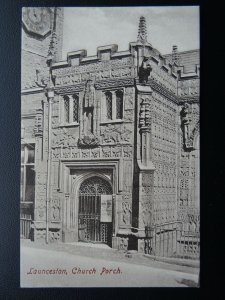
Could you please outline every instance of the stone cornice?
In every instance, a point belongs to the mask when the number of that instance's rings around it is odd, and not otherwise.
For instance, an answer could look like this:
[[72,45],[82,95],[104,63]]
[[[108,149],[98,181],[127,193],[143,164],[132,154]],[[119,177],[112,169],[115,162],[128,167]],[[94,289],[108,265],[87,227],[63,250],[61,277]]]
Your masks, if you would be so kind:
[[25,89],[21,90],[21,93],[22,95],[31,94],[44,92],[44,89],[39,87],[35,88]]
[[170,92],[162,86],[157,83],[153,80],[149,79],[150,87],[154,90],[158,92],[167,98],[171,101],[177,104],[179,104],[179,101],[178,97]]
[[200,101],[199,96],[191,96],[189,97],[181,97],[177,98],[179,99],[179,103],[181,106],[184,102],[193,103],[199,103]]
[[85,83],[81,83],[83,84],[71,85],[73,86],[67,86],[55,87],[55,93],[58,94],[65,94],[77,92],[83,91],[85,87]]

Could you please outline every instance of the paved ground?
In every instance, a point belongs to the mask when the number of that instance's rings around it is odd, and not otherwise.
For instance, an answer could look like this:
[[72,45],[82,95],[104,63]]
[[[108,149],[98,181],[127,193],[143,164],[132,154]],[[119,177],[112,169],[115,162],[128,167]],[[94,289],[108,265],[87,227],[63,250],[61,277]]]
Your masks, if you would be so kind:
[[124,252],[104,247],[91,247],[91,245],[71,244],[38,245],[31,242],[21,241],[21,286],[24,287],[120,287],[152,287],[156,286],[167,287],[179,287],[196,286],[198,279],[198,268],[192,268],[153,261],[139,254],[135,254],[129,259]]

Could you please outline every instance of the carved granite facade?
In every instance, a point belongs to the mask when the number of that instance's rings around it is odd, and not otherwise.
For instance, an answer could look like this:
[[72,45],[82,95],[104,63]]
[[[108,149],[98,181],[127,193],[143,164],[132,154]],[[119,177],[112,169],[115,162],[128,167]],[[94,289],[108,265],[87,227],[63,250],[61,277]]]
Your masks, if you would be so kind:
[[[33,239],[50,242],[61,241],[76,241],[89,236],[90,226],[86,218],[83,223],[80,186],[92,178],[101,188],[102,193],[107,190],[112,196],[113,209],[111,224],[102,223],[98,238],[116,248],[125,250],[131,247],[143,252],[145,247],[145,227],[182,221],[186,229],[195,231],[199,229],[199,73],[190,75],[184,73],[181,68],[163,56],[146,41],[130,43],[129,51],[117,52],[117,45],[98,47],[96,56],[88,57],[85,49],[68,53],[67,61],[59,61],[59,55],[62,39],[63,14],[59,8],[56,14],[58,27],[54,29],[41,41],[38,35],[32,46],[33,35],[29,37],[29,33],[24,31],[24,47],[37,47],[36,51],[42,52],[43,56],[35,65],[40,67],[38,71],[28,62],[40,59],[34,50],[31,57],[24,50],[23,67],[22,116],[22,144],[35,144],[35,189],[33,227]],[[53,46],[56,38],[58,46]]]

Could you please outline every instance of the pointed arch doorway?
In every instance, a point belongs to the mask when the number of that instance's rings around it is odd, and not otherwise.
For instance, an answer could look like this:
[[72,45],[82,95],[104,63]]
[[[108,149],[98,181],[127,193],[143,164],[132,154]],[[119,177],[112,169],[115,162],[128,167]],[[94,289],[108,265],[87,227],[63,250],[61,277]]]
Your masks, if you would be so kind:
[[104,195],[112,196],[112,187],[110,183],[106,180],[100,177],[96,176],[92,176],[81,183],[79,190],[79,198],[78,221],[78,237],[79,241],[97,243],[103,243],[111,245],[112,235],[112,222],[102,222],[101,217],[101,202]]

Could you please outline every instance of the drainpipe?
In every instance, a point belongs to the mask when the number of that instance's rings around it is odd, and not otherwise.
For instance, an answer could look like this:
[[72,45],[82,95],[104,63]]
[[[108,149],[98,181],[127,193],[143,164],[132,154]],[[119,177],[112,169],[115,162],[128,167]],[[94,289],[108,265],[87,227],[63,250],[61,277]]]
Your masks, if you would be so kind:
[[47,169],[47,188],[46,207],[46,242],[48,245],[49,239],[48,235],[49,229],[49,204],[51,197],[51,188],[50,184],[51,176],[51,129],[52,109],[52,101],[54,97],[54,92],[53,88],[49,88],[47,89],[48,105],[48,150]]

